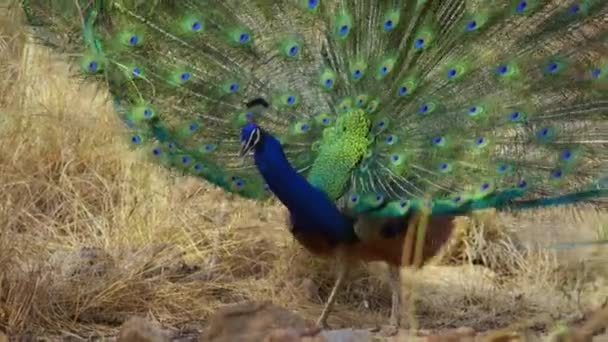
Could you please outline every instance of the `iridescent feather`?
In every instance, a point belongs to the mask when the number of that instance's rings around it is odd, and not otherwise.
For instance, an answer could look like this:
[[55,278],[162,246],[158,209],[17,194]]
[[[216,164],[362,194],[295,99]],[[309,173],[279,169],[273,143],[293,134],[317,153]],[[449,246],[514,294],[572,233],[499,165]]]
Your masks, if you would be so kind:
[[[66,43],[65,49],[81,52],[80,66],[84,74],[107,81],[121,116],[133,131],[132,142],[156,161],[198,176],[241,196],[262,199],[272,195],[250,158],[244,162],[238,155],[241,127],[252,121],[278,139],[291,165],[347,213],[397,217],[430,201],[434,214],[459,213],[481,208],[532,207],[565,203],[605,196],[608,165],[608,45],[606,20],[608,3],[600,0],[572,1],[399,1],[218,1],[80,1],[80,13],[70,6],[73,1],[36,1],[25,1],[28,16],[50,27],[74,33],[83,30],[83,40]],[[268,108],[248,108],[243,104],[256,97],[269,100]]]

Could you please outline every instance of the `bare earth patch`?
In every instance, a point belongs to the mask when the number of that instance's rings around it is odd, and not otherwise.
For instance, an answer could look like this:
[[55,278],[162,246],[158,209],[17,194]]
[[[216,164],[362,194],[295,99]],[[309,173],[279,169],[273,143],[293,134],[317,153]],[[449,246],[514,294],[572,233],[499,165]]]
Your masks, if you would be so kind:
[[[333,282],[333,261],[314,258],[293,241],[286,229],[285,211],[275,203],[260,204],[230,196],[215,188],[147,162],[145,156],[129,149],[126,131],[113,113],[104,88],[71,78],[76,72],[62,57],[28,41],[17,9],[0,9],[0,72],[4,77],[0,86],[0,342],[8,336],[72,338],[76,340],[105,336],[125,341],[159,341],[174,340],[239,341],[235,334],[250,331],[265,341],[337,341],[350,336],[364,342],[377,337],[376,328],[387,319],[390,308],[390,293],[383,264],[362,265],[351,273],[329,322],[336,331],[317,332],[308,325],[319,314]],[[474,335],[503,334],[496,341],[523,340],[524,333],[534,337],[564,331],[566,327],[584,324],[608,302],[608,253],[606,245],[567,245],[573,241],[606,239],[608,235],[608,214],[605,208],[584,206],[512,214],[487,212],[460,221],[460,237],[430,266],[419,272],[403,270],[409,300],[401,334],[391,340],[454,341]],[[599,315],[592,332],[600,335],[607,319]],[[224,307],[237,303],[252,303],[233,310]]]

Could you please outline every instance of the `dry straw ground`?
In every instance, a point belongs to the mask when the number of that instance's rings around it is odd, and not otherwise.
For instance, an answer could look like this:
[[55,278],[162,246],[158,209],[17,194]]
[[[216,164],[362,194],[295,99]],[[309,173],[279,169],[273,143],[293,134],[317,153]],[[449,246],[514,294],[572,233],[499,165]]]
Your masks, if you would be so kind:
[[[181,177],[146,161],[141,155],[129,149],[125,133],[106,100],[104,88],[77,82],[69,76],[75,72],[58,56],[41,47],[26,43],[26,35],[17,10],[2,9],[0,20],[0,192],[0,329],[10,334],[110,334],[131,315],[145,316],[173,329],[198,329],[218,306],[247,299],[268,299],[312,319],[319,313],[333,280],[331,263],[310,256],[292,240],[286,230],[284,209],[276,205],[264,206],[229,196],[195,179]],[[594,246],[557,252],[539,248],[524,253],[522,245],[565,241],[607,238],[608,214],[590,206],[498,215],[491,213],[462,222],[466,235],[445,258],[415,276],[415,323],[422,329],[441,329],[466,325],[480,330],[514,325],[550,330],[556,323],[577,321],[587,309],[599,306],[608,297],[606,248]],[[386,322],[390,301],[382,265],[366,265],[352,273],[329,323],[335,326],[367,327]],[[450,260],[451,266],[440,266]]]

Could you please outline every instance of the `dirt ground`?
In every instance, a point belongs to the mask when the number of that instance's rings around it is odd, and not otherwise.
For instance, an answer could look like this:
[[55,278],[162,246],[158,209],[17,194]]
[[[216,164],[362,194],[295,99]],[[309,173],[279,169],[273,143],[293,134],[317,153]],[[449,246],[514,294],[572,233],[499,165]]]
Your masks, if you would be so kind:
[[[229,341],[324,342],[350,341],[355,342],[378,341],[394,342],[403,341],[435,342],[464,341],[470,342],[479,341],[497,342],[502,341],[531,341],[543,339],[578,341],[603,341],[608,339],[608,333],[598,334],[608,322],[608,309],[596,313],[576,327],[559,331],[550,336],[539,334],[526,329],[507,329],[479,332],[469,327],[463,327],[436,332],[420,330],[416,331],[401,329],[396,335],[388,337],[372,329],[358,329],[348,328],[336,330],[324,330],[316,329],[313,323],[302,318],[283,308],[267,303],[244,303],[229,306],[219,310],[211,319],[208,327],[198,339],[216,342]],[[117,340],[126,340],[135,336],[155,336],[169,340],[190,340],[194,336],[168,336],[155,328],[148,322],[139,318],[135,318],[125,323]]]
[[608,295],[608,244],[576,242],[608,240],[608,213],[605,206],[591,205],[516,213],[487,212],[459,221],[459,234],[433,263],[418,272],[403,269],[405,290],[413,294],[412,305],[405,307],[403,329],[397,337],[381,337],[377,328],[389,321],[390,295],[385,264],[360,265],[350,273],[329,320],[332,330],[318,332],[310,325],[320,313],[334,281],[334,261],[315,258],[300,247],[287,232],[285,210],[275,203],[256,203],[231,196],[196,179],[185,177],[148,162],[143,154],[129,147],[126,131],[116,118],[102,86],[74,80],[75,69],[66,62],[67,58],[28,41],[28,33],[15,9],[1,8],[0,17],[0,97],[0,340],[10,339],[157,341],[454,341],[463,340],[524,341],[551,338],[556,341],[579,341],[565,337],[569,334],[594,334],[593,341],[608,341],[605,330]]
[[[211,318],[207,327],[202,331],[177,331],[165,330],[150,321],[140,317],[132,317],[124,323],[116,336],[107,337],[103,340],[122,342],[188,342],[192,341],[227,342],[235,341],[248,342],[340,342],[344,341],[355,342],[380,341],[391,342],[405,341],[424,342],[451,342],[456,341],[471,342],[480,341],[497,342],[536,341],[545,340],[578,342],[591,341],[608,341],[608,333],[600,334],[608,322],[608,308],[596,313],[577,326],[557,331],[550,336],[539,334],[530,330],[504,329],[482,332],[478,332],[468,326],[439,332],[400,330],[397,335],[388,337],[371,329],[358,329],[348,328],[333,330],[322,330],[314,327],[314,323],[301,317],[286,309],[268,302],[253,303],[248,302],[226,306],[218,310]],[[45,340],[65,340],[66,336],[54,338],[48,338]],[[0,342],[4,342],[2,335],[0,335]]]

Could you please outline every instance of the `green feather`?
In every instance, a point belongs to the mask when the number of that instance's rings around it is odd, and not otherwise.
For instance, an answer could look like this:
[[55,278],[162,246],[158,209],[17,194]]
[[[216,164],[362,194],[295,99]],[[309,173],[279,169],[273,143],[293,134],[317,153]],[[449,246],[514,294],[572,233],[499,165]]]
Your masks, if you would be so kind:
[[365,117],[365,112],[359,109],[354,109],[342,114],[338,116],[334,127],[326,128],[324,134],[319,154],[313,164],[310,172],[307,178],[312,185],[324,190],[330,198],[337,199],[342,195],[350,177],[350,173],[354,168],[366,152],[369,141],[367,137],[370,126],[370,121]]
[[[227,190],[249,198],[264,199],[271,196],[251,159],[238,158],[240,128],[252,119],[280,141],[287,159],[295,169],[347,211],[379,217],[394,217],[431,206],[432,213],[458,213],[491,207],[525,208],[586,201],[605,194],[608,164],[608,61],[606,57],[608,28],[602,23],[608,12],[606,1],[588,0],[566,3],[558,1],[434,1],[412,0],[380,1],[243,1],[22,0],[29,23],[39,25],[40,38],[51,37],[52,44],[76,59],[83,76],[108,86],[119,114],[132,131],[125,140],[153,161],[202,178]],[[247,109],[243,104],[261,96],[271,104]]]

